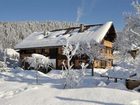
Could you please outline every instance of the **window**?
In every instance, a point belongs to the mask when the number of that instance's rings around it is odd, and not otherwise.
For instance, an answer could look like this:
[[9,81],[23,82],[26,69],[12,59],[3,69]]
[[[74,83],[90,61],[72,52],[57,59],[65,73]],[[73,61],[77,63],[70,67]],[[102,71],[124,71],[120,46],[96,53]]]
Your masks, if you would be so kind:
[[105,53],[107,54],[107,46],[105,49]]
[[63,49],[64,48],[60,47],[58,49],[58,54],[62,54],[63,53]]
[[104,68],[106,67],[106,61],[102,60],[101,63],[101,67]]
[[41,54],[41,49],[36,49],[36,53]]
[[46,48],[44,49],[44,53],[45,53],[49,54],[49,50],[50,49]]
[[112,54],[112,49],[108,47],[107,47],[103,50],[105,50],[105,54]]
[[49,54],[50,52],[49,56],[50,54],[50,59],[56,59],[57,55],[57,48],[50,48],[50,50]]
[[23,51],[26,53],[29,53],[30,54],[35,52],[35,50],[33,49],[28,49]]
[[110,47],[109,49],[109,53],[111,56],[112,52],[112,49]]
[[101,49],[101,53],[104,53],[105,49]]

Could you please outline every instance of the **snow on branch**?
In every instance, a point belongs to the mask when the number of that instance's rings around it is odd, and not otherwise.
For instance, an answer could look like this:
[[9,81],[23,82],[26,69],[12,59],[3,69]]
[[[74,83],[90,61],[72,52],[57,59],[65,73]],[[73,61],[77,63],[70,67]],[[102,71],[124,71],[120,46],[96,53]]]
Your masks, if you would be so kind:
[[83,69],[80,70],[75,70],[72,68],[74,65],[71,61],[74,56],[77,55],[80,57],[80,55],[82,56],[83,54],[88,56],[90,60],[90,62],[89,63],[93,62],[95,58],[97,58],[101,57],[101,53],[100,52],[102,47],[101,46],[101,45],[93,40],[89,42],[79,42],[77,43],[73,42],[69,42],[68,39],[65,46],[63,46],[63,55],[65,55],[67,59],[62,62],[63,65],[65,69],[63,75],[64,73],[64,77],[66,81],[65,82],[65,87],[70,88],[72,88],[78,86],[78,84],[82,81],[82,77],[83,78],[85,74],[85,70],[86,68],[89,64],[86,64],[82,62],[81,64],[81,68]]
[[133,7],[137,10],[137,14],[140,14],[140,5],[138,1],[139,0],[136,0],[132,2]]
[[100,58],[102,56],[101,53],[101,49],[104,47],[102,45],[93,40],[89,41],[91,42],[80,42],[80,46],[78,52],[80,54],[86,54],[89,58],[90,62],[91,62],[96,58]]
[[72,59],[75,55],[84,53],[86,52],[79,52],[80,50],[79,51],[80,47],[80,43],[70,42],[69,43],[68,39],[65,46],[63,46],[63,55],[65,55],[67,59],[62,62],[63,66],[64,66],[65,70],[63,70],[63,76],[65,79],[65,84],[64,88],[74,88],[78,86],[82,81],[85,74],[85,71],[86,67],[90,64],[81,63],[81,68],[83,69],[77,70],[76,70],[72,68],[74,65],[75,64],[71,62]]
[[131,32],[139,36],[140,36],[140,34],[136,32],[132,29],[130,29]]

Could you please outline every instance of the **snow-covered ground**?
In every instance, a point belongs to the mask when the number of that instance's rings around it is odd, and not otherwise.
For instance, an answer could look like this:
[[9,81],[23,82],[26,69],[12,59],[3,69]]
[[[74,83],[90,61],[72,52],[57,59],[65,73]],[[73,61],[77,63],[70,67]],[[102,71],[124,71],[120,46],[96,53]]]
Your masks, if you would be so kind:
[[[89,75],[90,71],[91,70],[87,70],[87,76],[85,76],[84,80],[79,87],[72,89],[63,89],[64,87],[64,81],[62,77],[62,71],[56,70],[52,70],[50,73],[46,74],[39,72],[37,74],[39,77],[39,84],[36,84],[36,80],[35,79],[36,75],[36,71],[32,70],[28,71],[19,69],[14,69],[10,71],[12,72],[0,72],[0,105],[140,105],[140,93],[137,92],[132,90],[127,90],[123,83],[110,83],[104,78],[97,77],[92,77]],[[103,72],[103,70],[101,69],[95,69],[96,75]]]

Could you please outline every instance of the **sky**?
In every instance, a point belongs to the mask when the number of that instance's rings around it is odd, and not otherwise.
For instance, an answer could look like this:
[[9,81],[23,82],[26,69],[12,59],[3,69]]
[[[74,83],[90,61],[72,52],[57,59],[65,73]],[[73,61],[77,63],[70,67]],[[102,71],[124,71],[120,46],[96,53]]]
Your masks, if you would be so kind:
[[113,21],[115,27],[117,31],[121,31],[123,29],[124,25],[124,13],[128,12],[132,12],[134,10],[132,6],[132,0],[0,0],[0,21],[46,21],[50,20],[55,21],[59,21],[76,22],[84,24],[93,24],[104,23],[108,21]]

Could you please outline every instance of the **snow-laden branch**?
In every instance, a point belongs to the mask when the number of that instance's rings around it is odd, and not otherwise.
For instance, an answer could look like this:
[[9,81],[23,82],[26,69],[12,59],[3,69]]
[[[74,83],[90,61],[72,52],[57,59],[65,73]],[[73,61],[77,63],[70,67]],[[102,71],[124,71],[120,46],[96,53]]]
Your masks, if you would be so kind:
[[133,0],[132,4],[135,9],[136,9],[138,15],[139,13],[140,15],[140,5],[138,1],[138,0],[134,1]]
[[[136,11],[126,16],[125,17],[125,26],[123,31],[118,34],[120,35],[117,35],[117,38],[115,44],[117,45],[117,49],[119,53],[120,60],[122,60],[122,62],[130,63],[133,64],[134,68],[135,68],[134,71],[137,72],[136,68],[140,72],[140,61],[139,63],[140,59],[140,55],[137,54],[139,54],[140,38],[140,5],[138,1],[139,0],[134,0],[132,4],[133,6],[136,10]],[[140,73],[138,73],[136,74],[140,74]],[[138,50],[135,50],[136,49]],[[132,52],[133,51],[135,52]],[[134,58],[136,59],[133,59]],[[120,61],[119,62],[120,64]]]
[[131,28],[130,31],[135,34],[139,36],[140,36],[140,34],[136,32]]
[[68,39],[65,46],[63,46],[63,55],[65,55],[67,59],[65,61],[64,59],[62,63],[65,69],[63,72],[63,76],[65,79],[65,84],[64,88],[72,88],[76,87],[79,83],[81,79],[81,76],[80,78],[81,75],[80,76],[78,71],[77,73],[77,71],[72,69],[72,68],[74,65],[71,61],[73,57],[77,54],[77,50],[79,49],[79,43],[75,43],[69,42]]

